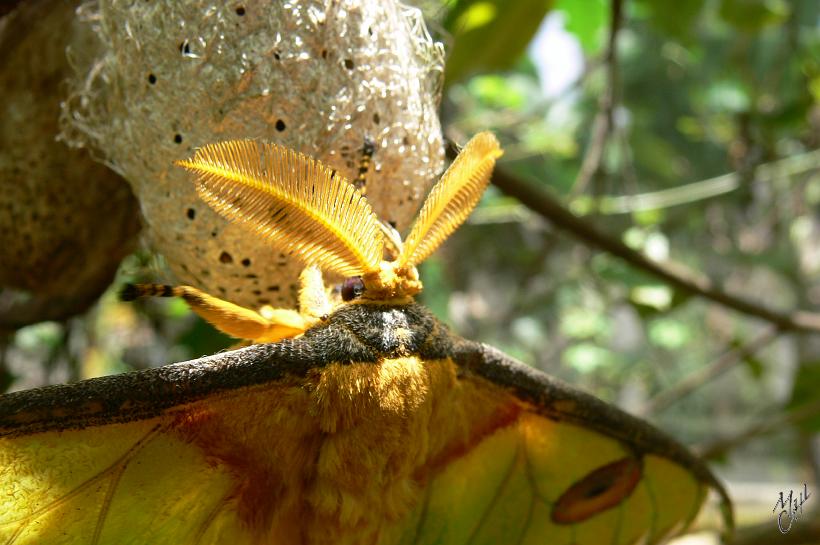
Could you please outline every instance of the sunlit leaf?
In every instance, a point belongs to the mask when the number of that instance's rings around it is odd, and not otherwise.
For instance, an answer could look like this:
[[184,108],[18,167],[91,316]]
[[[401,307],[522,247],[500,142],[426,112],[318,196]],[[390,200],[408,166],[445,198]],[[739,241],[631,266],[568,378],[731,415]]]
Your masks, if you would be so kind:
[[55,347],[61,342],[62,336],[62,329],[58,323],[54,322],[43,322],[38,324],[32,325],[18,330],[15,337],[15,343],[22,348],[27,350],[38,349],[44,347]]
[[638,210],[632,213],[632,217],[635,223],[642,226],[653,226],[658,224],[664,220],[665,214],[663,209],[647,209],[645,210]]
[[669,308],[672,302],[672,289],[665,285],[644,285],[633,288],[630,293],[630,299],[635,303],[642,305],[651,307],[658,310],[664,310]]
[[573,134],[565,130],[558,130],[546,124],[538,124],[523,134],[522,135],[523,140],[521,144],[526,151],[530,153],[545,154],[562,157],[573,157],[577,156],[578,150],[578,143]]
[[690,327],[683,321],[671,318],[659,318],[652,321],[649,325],[649,337],[652,343],[660,347],[670,350],[676,350],[682,348],[691,341],[692,333]]
[[450,85],[475,72],[505,69],[514,65],[529,43],[552,4],[552,0],[523,0],[519,2],[507,2],[503,0],[459,0],[444,20],[445,28],[453,35],[454,41],[446,66],[445,84]]
[[520,78],[510,77],[502,77],[498,75],[484,75],[474,77],[469,81],[468,88],[471,94],[480,100],[488,107],[511,109],[515,110],[520,109],[527,104],[527,93],[520,83]]
[[747,111],[750,107],[751,101],[748,90],[740,82],[733,80],[723,80],[715,83],[709,86],[706,97],[708,105],[714,110],[719,111],[726,111],[735,113]]
[[813,98],[816,103],[820,103],[820,75],[811,79],[809,83],[809,89]]
[[602,48],[606,35],[607,18],[609,6],[607,0],[559,0],[555,8],[564,14],[564,24],[566,29],[577,37],[583,48],[588,53],[594,54]]
[[523,345],[532,348],[536,348],[542,345],[545,335],[543,323],[533,317],[525,316],[514,320],[511,325],[511,330],[516,339]]
[[605,332],[608,324],[604,316],[598,311],[592,309],[580,307],[574,307],[569,309],[562,315],[560,325],[561,332],[567,336],[577,338],[588,338]]
[[461,14],[456,22],[456,28],[459,28],[463,33],[486,25],[492,21],[497,15],[497,6],[488,1],[477,1],[468,6],[465,11]]
[[579,343],[567,349],[563,354],[563,359],[564,363],[582,374],[590,373],[595,371],[612,363],[614,360],[610,351],[591,343]]
[[178,319],[193,313],[183,299],[179,298],[170,298],[167,302],[164,308],[165,313],[169,319]]

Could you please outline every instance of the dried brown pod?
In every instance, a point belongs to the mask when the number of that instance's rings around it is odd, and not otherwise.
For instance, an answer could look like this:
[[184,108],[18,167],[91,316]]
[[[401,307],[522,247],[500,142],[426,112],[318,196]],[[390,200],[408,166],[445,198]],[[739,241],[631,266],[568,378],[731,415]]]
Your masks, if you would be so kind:
[[127,184],[121,177],[91,158],[86,150],[72,149],[56,140],[59,130],[60,103],[66,90],[63,83],[71,71],[65,53],[67,44],[82,39],[81,30],[74,25],[76,4],[57,0],[40,0],[22,3],[4,17],[0,26],[0,177],[0,329],[13,329],[44,320],[61,320],[83,311],[108,287],[120,261],[133,247],[139,228],[137,204]]

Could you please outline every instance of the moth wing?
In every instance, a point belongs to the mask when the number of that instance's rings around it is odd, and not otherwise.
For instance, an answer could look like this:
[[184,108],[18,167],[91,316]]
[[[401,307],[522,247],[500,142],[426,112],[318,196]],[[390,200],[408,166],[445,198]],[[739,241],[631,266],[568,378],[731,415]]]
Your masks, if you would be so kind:
[[[229,543],[233,545],[304,542],[304,498],[310,497],[305,478],[326,434],[318,427],[304,379],[309,373],[331,374],[352,365],[329,364],[324,371],[310,356],[307,339],[252,347],[200,361],[0,397],[0,544],[13,545],[42,543],[96,545],[140,543],[187,545]],[[417,468],[402,477],[399,496],[417,498],[400,516],[377,521],[379,544],[542,543],[576,545],[657,543],[685,528],[698,512],[710,487],[726,494],[705,466],[661,431],[481,345],[463,342],[442,365],[455,382],[431,403],[429,445]],[[380,443],[377,436],[373,445],[354,447],[345,466],[369,460]],[[337,542],[371,543],[374,535],[343,534]],[[418,452],[422,444],[398,449]],[[354,364],[365,370],[373,364]]]
[[0,542],[7,545],[48,544],[140,544],[220,543],[220,536],[233,535],[232,542],[238,544],[252,543],[230,511],[225,509],[230,502],[233,485],[231,477],[222,466],[214,464],[196,447],[167,432],[170,420],[167,416],[143,421],[96,426],[80,430],[49,431],[0,440],[0,489],[3,493],[0,503]]
[[[303,374],[307,365],[290,361],[272,364],[283,350],[281,344],[255,346],[236,352],[160,368],[0,396],[0,545],[48,544],[53,545],[189,545],[220,544],[241,545],[273,542],[267,536],[274,535],[284,543],[296,542],[297,529],[264,518],[277,493],[266,478],[260,478],[256,445],[295,457],[291,464],[299,464],[300,449],[293,446],[321,434],[303,420],[307,403],[295,376]],[[278,432],[271,439],[270,425]],[[265,418],[255,416],[265,411]]]
[[480,544],[621,545],[662,543],[685,530],[699,512],[710,489],[714,489],[723,497],[726,532],[733,528],[728,497],[707,467],[674,440],[642,421],[509,358],[494,349],[466,342],[455,359],[462,369],[461,386],[469,385],[484,405],[494,396],[502,406],[511,392],[520,405],[516,416],[497,419],[498,425],[466,434],[479,438],[468,447],[450,449],[453,455],[436,464],[426,483],[421,504],[414,510],[413,515],[392,529],[392,542],[403,545],[454,544]]

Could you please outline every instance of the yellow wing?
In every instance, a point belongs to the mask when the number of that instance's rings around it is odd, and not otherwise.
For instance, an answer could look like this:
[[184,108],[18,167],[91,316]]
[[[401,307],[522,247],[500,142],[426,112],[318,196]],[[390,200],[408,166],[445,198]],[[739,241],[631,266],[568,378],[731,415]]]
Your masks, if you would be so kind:
[[686,468],[659,456],[644,456],[638,461],[626,446],[580,426],[556,422],[530,412],[523,412],[516,422],[488,436],[468,452],[450,462],[431,478],[422,502],[408,521],[396,529],[396,544],[483,544],[618,545],[659,543],[683,530],[700,510],[709,485],[696,480]]
[[[427,330],[425,352],[453,353],[454,357],[381,356],[361,363],[341,363],[334,350],[367,359],[366,334],[329,326],[310,329],[303,338],[249,348],[200,361],[0,397],[0,544],[162,545],[362,543],[444,545],[541,543],[579,545],[657,543],[684,528],[699,511],[708,487],[720,487],[705,467],[662,433],[517,363],[469,344],[457,351],[440,330]],[[341,312],[352,326],[367,309],[355,304]]]
[[223,509],[229,500],[233,486],[232,477],[223,466],[214,464],[197,448],[168,432],[166,420],[154,419],[147,421],[108,425],[80,430],[40,433],[17,438],[0,440],[0,481],[4,494],[0,503],[0,543],[7,545],[17,544],[212,543],[214,536],[228,531],[236,533],[240,544],[242,528],[237,526],[235,517],[226,517]]

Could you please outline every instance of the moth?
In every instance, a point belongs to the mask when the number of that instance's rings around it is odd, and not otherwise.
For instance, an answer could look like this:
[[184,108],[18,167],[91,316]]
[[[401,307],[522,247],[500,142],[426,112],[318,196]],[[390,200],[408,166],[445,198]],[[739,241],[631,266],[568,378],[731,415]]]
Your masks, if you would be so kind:
[[[412,298],[423,288],[416,268],[465,220],[485,189],[501,150],[494,135],[484,132],[472,138],[428,196],[405,240],[380,222],[359,190],[320,162],[279,145],[236,140],[205,146],[180,165],[192,172],[198,195],[225,218],[248,226],[249,235],[291,252],[305,262],[298,309],[247,310],[189,287],[133,287],[131,296],[151,293],[182,296],[199,313],[228,334],[254,342],[248,347],[190,362],[0,396],[0,544],[199,544],[488,544],[615,545],[660,543],[684,530],[698,513],[710,489],[722,498],[726,529],[732,527],[728,494],[705,464],[674,440],[648,424],[486,346],[457,337]],[[346,278],[339,292],[324,287],[322,272]]]

